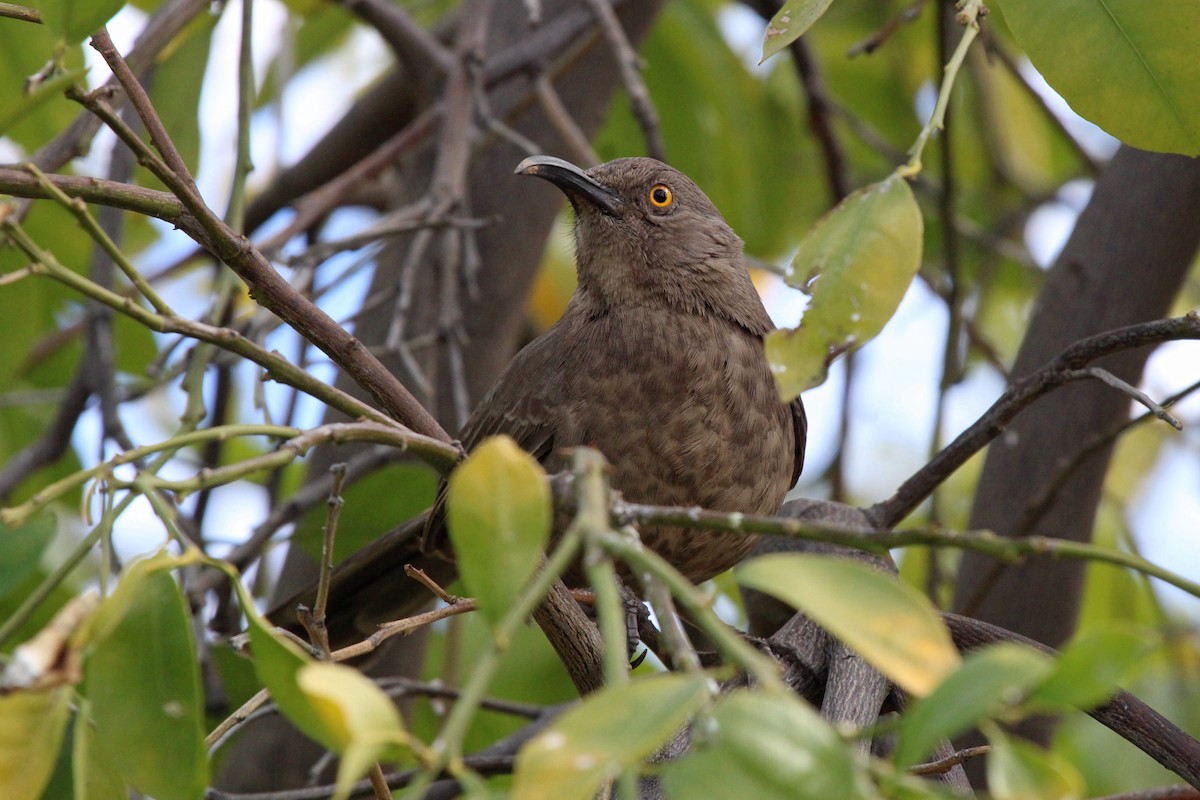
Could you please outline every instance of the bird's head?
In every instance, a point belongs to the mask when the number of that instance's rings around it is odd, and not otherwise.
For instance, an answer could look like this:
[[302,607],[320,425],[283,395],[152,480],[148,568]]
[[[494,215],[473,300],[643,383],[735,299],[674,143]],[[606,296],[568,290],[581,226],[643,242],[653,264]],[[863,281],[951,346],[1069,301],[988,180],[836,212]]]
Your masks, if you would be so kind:
[[665,303],[693,312],[714,311],[742,323],[745,316],[759,317],[761,306],[745,268],[742,243],[704,192],[682,172],[652,158],[620,158],[585,171],[563,160],[547,156],[533,156],[522,161],[515,172],[547,179],[565,193],[575,210],[576,260],[580,287],[595,302],[607,305]]

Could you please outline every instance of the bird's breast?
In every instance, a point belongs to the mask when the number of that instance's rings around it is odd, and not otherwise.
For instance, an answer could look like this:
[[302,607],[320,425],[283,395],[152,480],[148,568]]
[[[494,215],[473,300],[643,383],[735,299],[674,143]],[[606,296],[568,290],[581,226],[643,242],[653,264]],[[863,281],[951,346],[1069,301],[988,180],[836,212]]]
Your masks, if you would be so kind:
[[598,320],[578,339],[579,351],[569,362],[572,372],[563,383],[567,428],[557,440],[563,444],[595,446],[613,465],[612,484],[631,501],[764,513],[776,512],[791,480],[794,439],[790,412],[778,398],[760,338],[723,319],[636,308],[627,313]]

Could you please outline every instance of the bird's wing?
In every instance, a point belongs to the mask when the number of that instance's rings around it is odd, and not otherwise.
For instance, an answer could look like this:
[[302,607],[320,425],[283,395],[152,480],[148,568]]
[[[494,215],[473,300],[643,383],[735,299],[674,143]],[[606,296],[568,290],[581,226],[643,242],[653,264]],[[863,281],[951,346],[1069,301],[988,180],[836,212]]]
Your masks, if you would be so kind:
[[[554,329],[519,352],[472,414],[460,434],[460,441],[468,453],[488,437],[503,434],[509,436],[523,449],[544,464],[554,449],[555,434],[560,423],[562,372],[552,368],[555,343]],[[422,549],[427,553],[444,549],[447,483],[444,477],[439,483],[436,497],[427,520],[422,539]]]
[[806,414],[801,400],[798,396],[790,404],[790,409],[793,425],[795,441],[794,446],[794,458],[792,483],[793,487],[798,480],[801,473],[804,461],[807,429],[807,423]]

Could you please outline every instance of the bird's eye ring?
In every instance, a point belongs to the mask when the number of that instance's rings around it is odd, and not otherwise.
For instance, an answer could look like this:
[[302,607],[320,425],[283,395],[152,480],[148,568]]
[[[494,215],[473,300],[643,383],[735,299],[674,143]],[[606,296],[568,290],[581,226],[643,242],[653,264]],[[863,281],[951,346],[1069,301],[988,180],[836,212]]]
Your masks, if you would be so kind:
[[649,198],[652,205],[657,208],[662,209],[666,208],[672,204],[673,200],[673,195],[669,187],[664,184],[659,183],[654,185],[649,192]]

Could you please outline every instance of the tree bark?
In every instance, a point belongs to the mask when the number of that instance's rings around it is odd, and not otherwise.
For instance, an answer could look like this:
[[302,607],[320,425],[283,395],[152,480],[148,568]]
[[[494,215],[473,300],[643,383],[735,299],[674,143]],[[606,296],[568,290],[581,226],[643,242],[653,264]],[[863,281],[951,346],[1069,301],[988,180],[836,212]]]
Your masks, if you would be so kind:
[[[1111,329],[1166,316],[1192,264],[1200,241],[1200,160],[1122,147],[1097,181],[1094,194],[1048,276],[1012,372],[1017,377],[1028,374],[1079,339]],[[1111,446],[1082,461],[1042,516],[1027,532],[1014,531],[1028,507],[1065,460],[1081,449],[1090,435],[1106,430],[1129,416],[1130,398],[1097,381],[1065,386],[1030,408],[989,448],[969,525],[1007,535],[1036,534],[1082,541],[1090,539],[1112,450]],[[981,554],[969,553],[962,558],[955,595],[956,610],[1056,647],[1072,635],[1076,623],[1085,572],[1084,563],[1040,560],[1005,566]],[[1123,352],[1096,363],[1134,386],[1138,384],[1149,350]],[[1040,720],[1022,728],[1030,737],[1046,743],[1052,731],[1052,720]]]

